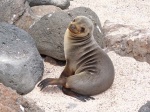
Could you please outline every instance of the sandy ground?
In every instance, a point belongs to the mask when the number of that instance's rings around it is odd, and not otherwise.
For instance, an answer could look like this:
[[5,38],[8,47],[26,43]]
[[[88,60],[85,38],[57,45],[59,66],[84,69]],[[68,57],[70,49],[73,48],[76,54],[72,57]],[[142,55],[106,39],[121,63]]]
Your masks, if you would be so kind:
[[[115,70],[116,74],[114,83],[112,87],[105,92],[96,96],[94,96],[95,100],[91,100],[86,102],[82,102],[76,99],[69,96],[64,95],[61,90],[60,90],[55,86],[50,86],[44,89],[42,93],[38,87],[35,87],[35,88],[32,92],[25,96],[26,98],[30,98],[36,102],[38,106],[45,110],[45,112],[98,112],[137,112],[140,107],[149,100],[150,100],[150,67],[148,63],[144,62],[138,62],[134,59],[129,57],[122,57],[118,55],[113,52],[109,52],[108,54],[113,61],[114,67],[115,65]],[[47,62],[45,64],[45,71],[43,79],[47,78],[48,77],[59,77],[59,75],[63,69],[65,67],[61,66],[53,65]]]
[[[145,62],[139,62],[132,58],[128,57],[122,57],[118,55],[113,52],[109,52],[108,54],[112,60],[115,68],[115,72],[116,76],[112,87],[105,92],[96,96],[94,96],[95,100],[91,100],[86,102],[82,102],[74,98],[65,95],[55,86],[46,87],[42,93],[38,87],[37,87],[31,92],[23,97],[30,99],[36,102],[36,104],[47,112],[104,112],[137,112],[139,108],[149,100],[150,100],[150,65]],[[114,22],[133,25],[137,25],[145,28],[149,28],[150,24],[150,1],[148,0],[102,0],[73,0],[71,4],[70,8],[81,6],[91,7],[90,8],[97,13],[103,25],[105,20],[109,20]],[[47,62],[45,64],[45,72],[43,78],[50,77],[59,77],[60,74],[64,67],[65,66],[60,66],[51,64]]]

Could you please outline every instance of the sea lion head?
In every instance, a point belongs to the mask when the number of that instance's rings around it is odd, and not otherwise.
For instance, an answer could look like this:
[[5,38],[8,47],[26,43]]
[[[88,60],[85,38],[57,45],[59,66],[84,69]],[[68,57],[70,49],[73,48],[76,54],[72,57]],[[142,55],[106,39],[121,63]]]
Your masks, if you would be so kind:
[[77,16],[77,17],[73,19],[73,21],[69,24],[68,28],[69,30],[69,34],[73,37],[87,37],[85,36],[89,35],[93,33],[94,26],[92,20],[91,21],[88,17],[82,16]]

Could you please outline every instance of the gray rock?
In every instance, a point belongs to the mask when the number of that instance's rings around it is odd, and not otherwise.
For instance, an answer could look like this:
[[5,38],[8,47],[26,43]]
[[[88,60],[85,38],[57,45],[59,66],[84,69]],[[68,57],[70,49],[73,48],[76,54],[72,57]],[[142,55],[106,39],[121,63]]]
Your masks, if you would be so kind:
[[50,5],[44,5],[40,6],[28,7],[21,17],[15,22],[15,25],[20,28],[28,32],[29,28],[42,17],[47,14],[52,13],[59,11],[60,11],[62,10],[58,7]]
[[29,34],[22,30],[12,25],[5,23],[0,23],[0,82],[4,84],[6,86],[10,87],[14,89],[19,93],[21,94],[25,94],[29,92],[34,88],[36,84],[41,78],[43,74],[44,68],[43,61],[35,45],[35,43],[33,39]]
[[62,10],[58,7],[51,5],[43,5],[41,6],[37,6],[31,7],[31,10],[34,15],[36,15],[41,18],[42,17],[45,15],[50,14],[48,13],[53,13],[59,11],[60,11]]
[[45,55],[50,56],[56,59],[61,60],[65,60],[64,55],[63,44],[64,34],[69,24],[76,16],[80,16],[81,15],[86,16],[92,19],[94,23],[95,27],[94,32],[94,37],[101,47],[103,47],[103,35],[101,25],[98,17],[91,9],[83,7],[79,7],[72,10],[66,11],[62,11],[49,14],[43,17],[37,22],[29,29],[29,32],[36,42],[37,46],[38,49],[40,53]]
[[28,1],[30,6],[33,7],[31,6],[44,5],[52,5],[62,8],[60,9],[65,9],[69,7],[70,5],[70,0],[26,0]]
[[126,25],[114,23],[107,21],[104,24],[103,30],[104,32],[104,41],[105,45],[104,46],[108,48],[106,49],[112,50],[119,54],[123,56],[127,56],[134,57],[136,60],[141,61],[145,61],[149,63],[150,63],[150,30],[144,29],[138,28],[140,27],[130,25]]
[[24,12],[26,8],[25,1],[27,0],[0,0],[0,22],[7,22],[11,24],[14,24],[18,19]]
[[150,112],[150,101],[147,102],[147,103],[140,108],[138,112]]

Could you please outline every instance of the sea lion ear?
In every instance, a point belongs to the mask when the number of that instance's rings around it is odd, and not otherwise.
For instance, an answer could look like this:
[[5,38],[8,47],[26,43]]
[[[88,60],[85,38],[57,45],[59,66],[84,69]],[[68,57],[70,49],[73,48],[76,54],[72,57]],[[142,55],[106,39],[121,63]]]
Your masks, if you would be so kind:
[[95,21],[92,16],[89,16],[89,18],[92,22],[95,27],[97,25]]

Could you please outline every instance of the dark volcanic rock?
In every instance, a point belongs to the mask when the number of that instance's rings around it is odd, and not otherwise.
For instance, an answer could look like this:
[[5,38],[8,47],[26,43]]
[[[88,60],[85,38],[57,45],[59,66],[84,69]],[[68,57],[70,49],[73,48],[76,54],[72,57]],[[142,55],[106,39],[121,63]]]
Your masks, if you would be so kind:
[[56,13],[49,14],[43,17],[37,22],[29,29],[29,32],[36,42],[39,52],[42,54],[50,56],[59,60],[65,60],[64,56],[63,43],[64,35],[67,28],[69,24],[76,16],[80,16],[81,15],[86,16],[92,19],[94,23],[95,27],[94,32],[94,36],[96,40],[101,47],[103,46],[103,37],[101,25],[98,17],[91,9],[83,7],[79,7],[74,9],[73,10],[56,12]]
[[69,7],[70,5],[70,0],[26,0],[28,1],[30,6],[33,7],[31,6],[44,5],[52,5],[62,8],[60,9],[65,9]]
[[27,0],[0,0],[0,22],[7,22],[11,24],[15,23],[24,12],[26,8],[25,1]]
[[22,30],[12,25],[5,23],[0,23],[0,82],[4,84],[6,86],[8,86],[14,89],[19,93],[21,94],[25,94],[29,92],[34,88],[36,84],[41,78],[44,70],[43,61],[35,45],[35,43],[33,39],[29,34]]

